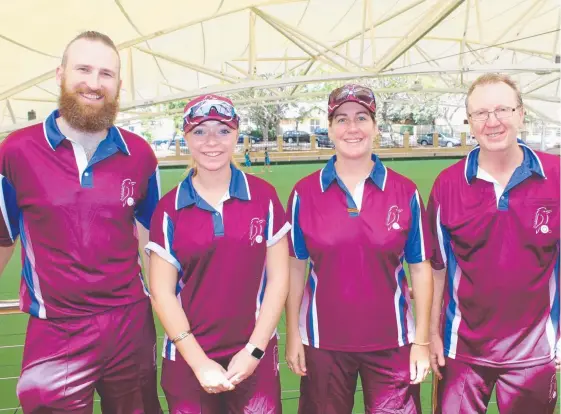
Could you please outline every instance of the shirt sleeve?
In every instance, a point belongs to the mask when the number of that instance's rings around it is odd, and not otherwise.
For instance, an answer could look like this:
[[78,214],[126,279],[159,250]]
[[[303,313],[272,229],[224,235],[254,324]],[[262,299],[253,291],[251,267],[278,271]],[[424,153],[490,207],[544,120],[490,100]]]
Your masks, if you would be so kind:
[[301,260],[305,260],[309,258],[309,253],[307,249],[302,229],[300,223],[300,216],[301,200],[297,188],[295,187],[290,195],[287,208],[287,220],[292,226],[289,235],[289,252],[290,256]]
[[436,270],[441,270],[445,268],[446,264],[446,256],[444,252],[442,225],[441,222],[441,207],[439,197],[439,180],[437,179],[434,184],[430,195],[427,207],[427,213],[430,231],[432,237],[431,262],[432,267]]
[[412,264],[419,263],[429,259],[431,250],[430,237],[425,209],[422,199],[417,189],[415,191],[410,201],[411,218],[411,226],[409,230],[404,252],[407,263]]
[[135,218],[147,229],[149,229],[151,219],[157,204],[161,197],[160,175],[156,158],[153,159],[154,168],[152,173],[148,180],[147,189],[144,197],[137,205],[135,211]]
[[17,153],[12,145],[12,141],[15,137],[9,135],[0,145],[0,211],[1,215],[0,224],[0,246],[5,247],[13,246],[20,233],[19,222],[22,213],[17,203],[16,183],[14,181],[18,176],[17,167],[18,163],[14,162],[18,159]]
[[0,208],[2,217],[0,221],[0,246],[4,247],[8,247],[14,244],[19,234],[19,220],[21,212],[17,204],[16,191],[6,177],[0,174]]
[[157,205],[151,220],[150,227],[149,243],[145,246],[145,252],[149,255],[153,252],[174,266],[181,273],[181,265],[177,257],[173,248],[174,236],[176,211],[170,211],[173,207],[167,209],[165,200],[161,200]]
[[286,219],[286,214],[275,190],[273,190],[268,205],[266,232],[267,247],[270,247],[274,245],[288,233],[291,227],[290,223]]

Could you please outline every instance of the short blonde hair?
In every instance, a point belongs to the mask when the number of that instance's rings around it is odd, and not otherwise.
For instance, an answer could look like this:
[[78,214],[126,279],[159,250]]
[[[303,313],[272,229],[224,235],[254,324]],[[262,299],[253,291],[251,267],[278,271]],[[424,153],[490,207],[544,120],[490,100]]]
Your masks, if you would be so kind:
[[468,102],[469,98],[477,86],[500,83],[504,83],[510,87],[516,94],[518,106],[523,106],[522,96],[517,84],[511,77],[505,74],[495,73],[485,73],[477,78],[471,85],[468,90],[465,102],[466,110],[467,112],[468,108]]
[[91,41],[97,41],[111,48],[117,55],[119,59],[119,67],[120,65],[120,57],[119,52],[117,48],[112,39],[108,36],[102,33],[95,31],[86,31],[81,33],[69,42],[64,51],[61,64],[62,67],[65,67],[68,59],[68,50],[73,43],[79,40],[84,39]]

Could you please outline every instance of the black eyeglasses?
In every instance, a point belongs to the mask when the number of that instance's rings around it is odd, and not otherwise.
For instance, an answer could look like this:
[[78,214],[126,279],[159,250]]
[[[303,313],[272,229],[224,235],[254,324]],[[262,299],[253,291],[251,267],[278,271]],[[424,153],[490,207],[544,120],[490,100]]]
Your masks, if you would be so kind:
[[480,122],[487,121],[491,113],[493,113],[497,119],[503,119],[510,118],[517,109],[521,107],[519,104],[516,108],[508,107],[498,107],[491,111],[484,110],[480,110],[472,112],[469,116],[472,120]]

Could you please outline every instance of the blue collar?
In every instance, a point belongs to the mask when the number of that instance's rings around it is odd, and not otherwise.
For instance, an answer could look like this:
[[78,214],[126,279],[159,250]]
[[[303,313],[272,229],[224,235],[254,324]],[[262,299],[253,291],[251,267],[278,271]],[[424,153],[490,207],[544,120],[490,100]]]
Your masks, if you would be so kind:
[[[194,204],[200,207],[202,199],[197,193],[193,185],[192,179],[194,170],[191,170],[186,178],[180,183],[176,195],[176,211]],[[246,201],[251,200],[251,196],[249,187],[245,173],[244,173],[231,164],[230,168],[232,173],[229,188],[230,197],[234,197]]]
[[[544,170],[540,160],[536,153],[521,140],[517,138],[518,145],[523,149],[524,157],[522,164],[521,163],[522,168],[534,173],[544,178],[546,178]],[[478,167],[478,158],[480,150],[480,146],[478,145],[468,153],[465,165],[465,177],[468,184],[471,184],[473,180],[477,175]]]
[[[50,114],[48,118],[44,122],[44,130],[45,136],[50,147],[55,150],[62,141],[67,138],[62,133],[57,125],[56,120],[60,115],[58,108]],[[105,139],[114,143],[119,150],[127,155],[131,154],[118,128],[114,126],[109,128],[108,133]]]
[[[380,158],[376,155],[372,153],[372,160],[376,163],[369,176],[369,177],[375,185],[383,191],[385,188],[387,177],[387,170]],[[323,193],[331,184],[338,179],[335,167],[336,158],[335,154],[320,172],[320,182]]]

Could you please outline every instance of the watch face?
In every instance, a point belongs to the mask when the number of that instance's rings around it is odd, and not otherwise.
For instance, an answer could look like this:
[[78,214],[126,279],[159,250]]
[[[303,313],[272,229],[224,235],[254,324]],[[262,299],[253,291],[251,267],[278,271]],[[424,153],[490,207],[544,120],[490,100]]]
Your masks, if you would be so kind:
[[260,350],[259,348],[255,348],[252,353],[252,356],[258,359],[261,359],[264,355],[264,351]]

